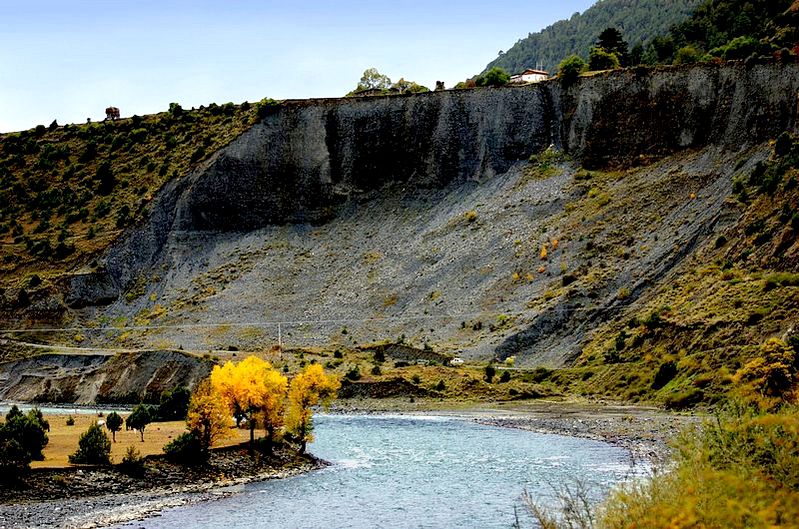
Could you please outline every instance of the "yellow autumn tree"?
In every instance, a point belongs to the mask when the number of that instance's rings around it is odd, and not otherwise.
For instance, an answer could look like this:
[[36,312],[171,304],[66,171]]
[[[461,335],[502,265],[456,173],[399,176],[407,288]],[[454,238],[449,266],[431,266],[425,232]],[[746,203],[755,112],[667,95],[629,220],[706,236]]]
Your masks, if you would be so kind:
[[254,431],[259,420],[264,428],[270,443],[275,432],[282,424],[283,409],[287,387],[287,378],[272,368],[270,363],[253,356],[250,356],[238,363],[227,362],[224,366],[215,366],[210,376],[211,384],[230,412],[247,419],[250,432],[250,443],[254,441]]
[[286,424],[287,429],[301,444],[300,452],[304,453],[308,442],[313,442],[313,434],[312,407],[322,402],[327,405],[335,396],[340,384],[335,376],[325,374],[321,366],[317,364],[311,364],[293,379],[291,383],[288,396],[289,402]]
[[204,451],[215,445],[220,440],[230,435],[230,411],[219,394],[214,388],[209,378],[200,382],[193,392],[189,405],[187,417],[187,425],[189,429],[199,440]]

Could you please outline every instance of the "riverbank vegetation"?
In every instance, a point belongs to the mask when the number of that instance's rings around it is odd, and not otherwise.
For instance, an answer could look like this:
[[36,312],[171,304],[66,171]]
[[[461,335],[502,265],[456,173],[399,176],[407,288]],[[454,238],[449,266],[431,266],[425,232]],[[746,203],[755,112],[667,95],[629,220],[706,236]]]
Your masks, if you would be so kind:
[[[32,461],[40,461],[37,467],[64,468],[67,464],[108,465],[115,461],[129,471],[143,466],[142,456],[165,455],[171,462],[193,465],[202,464],[209,460],[211,448],[240,444],[249,436],[249,449],[271,454],[277,444],[295,446],[294,450],[304,454],[307,443],[313,440],[313,407],[332,402],[340,385],[336,376],[326,374],[320,365],[311,363],[289,380],[264,360],[251,356],[238,363],[230,362],[216,367],[209,378],[202,381],[191,394],[184,421],[153,421],[160,416],[146,405],[138,405],[126,418],[114,411],[105,418],[101,415],[52,416],[53,429],[38,409],[23,414],[14,406],[0,425],[0,468],[15,469],[21,474],[28,470]],[[257,428],[264,429],[264,438],[256,439],[254,433]],[[145,428],[149,425],[148,436],[144,435]],[[169,393],[185,393],[181,390]]]
[[527,497],[529,511],[544,529],[575,528],[619,529],[636,528],[681,528],[696,527],[742,529],[799,527],[799,355],[782,340],[772,339],[763,345],[763,355],[748,362],[735,373],[733,397],[719,407],[711,420],[681,433],[673,441],[673,460],[655,470],[651,478],[635,481],[612,492],[608,500],[596,509],[592,509],[579,493],[563,494],[565,510],[560,514],[553,514]]

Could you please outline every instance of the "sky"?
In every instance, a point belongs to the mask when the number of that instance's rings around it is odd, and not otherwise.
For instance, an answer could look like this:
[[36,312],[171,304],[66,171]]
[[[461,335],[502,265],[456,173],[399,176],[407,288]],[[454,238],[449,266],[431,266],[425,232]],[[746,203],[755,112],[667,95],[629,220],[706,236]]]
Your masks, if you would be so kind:
[[256,101],[268,96],[277,99],[342,96],[355,87],[365,69],[375,67],[395,81],[402,77],[432,88],[439,79],[449,87],[479,72],[502,50],[507,50],[520,38],[589,7],[595,0],[506,0],[497,3],[471,0],[393,0],[281,1],[259,0],[173,0],[0,0],[0,132],[22,130],[57,120],[59,124],[103,120],[105,107],[118,106],[123,117],[166,111],[170,102],[179,102],[185,109],[213,103]]

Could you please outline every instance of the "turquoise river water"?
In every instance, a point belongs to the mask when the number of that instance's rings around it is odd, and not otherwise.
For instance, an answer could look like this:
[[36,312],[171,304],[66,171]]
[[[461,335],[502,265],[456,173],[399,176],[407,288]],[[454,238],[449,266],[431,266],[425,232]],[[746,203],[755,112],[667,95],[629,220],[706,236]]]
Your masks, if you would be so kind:
[[123,527],[166,528],[184,527],[223,528],[327,529],[334,528],[437,528],[512,528],[515,520],[514,505],[522,519],[522,527],[534,527],[525,522],[520,496],[525,489],[544,504],[554,504],[553,485],[572,484],[578,479],[588,484],[592,498],[598,501],[611,486],[630,476],[631,460],[626,450],[601,442],[563,436],[484,426],[463,419],[435,416],[350,416],[324,415],[316,419],[316,442],[309,447],[312,453],[333,463],[330,467],[298,477],[250,484],[233,488],[234,494],[212,501],[166,510],[160,516],[133,523]]

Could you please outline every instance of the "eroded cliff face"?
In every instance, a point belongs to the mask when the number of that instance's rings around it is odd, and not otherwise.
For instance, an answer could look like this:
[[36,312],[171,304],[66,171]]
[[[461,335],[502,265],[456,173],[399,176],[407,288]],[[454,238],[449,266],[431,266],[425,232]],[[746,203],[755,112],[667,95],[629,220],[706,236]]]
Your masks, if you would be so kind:
[[[581,341],[597,322],[613,316],[619,307],[634,302],[675,269],[691,252],[741,215],[727,202],[733,182],[767,154],[763,142],[796,125],[799,68],[796,64],[729,64],[646,70],[626,70],[585,77],[569,88],[555,81],[525,86],[358,99],[288,101],[193,172],[168,183],[151,205],[148,221],[131,229],[109,250],[96,270],[64,281],[65,300],[79,321],[140,321],[158,328],[85,333],[89,342],[116,340],[123,332],[137,347],[184,347],[196,351],[233,346],[268,348],[277,339],[273,321],[291,322],[284,337],[296,346],[341,343],[343,326],[349,341],[391,340],[402,334],[419,346],[426,341],[446,351],[477,357],[517,355],[530,364],[563,365],[579,351]],[[550,146],[567,156],[552,163],[553,172],[530,173],[529,158]],[[640,166],[621,177],[608,168]],[[549,245],[549,258],[538,257],[543,245]],[[601,171],[586,175],[580,166]]]
[[388,184],[401,183],[415,189],[438,188],[469,181],[485,181],[553,144],[590,168],[647,163],[682,149],[718,145],[737,150],[772,137],[795,125],[799,71],[798,65],[764,64],[747,67],[738,63],[652,70],[625,70],[580,79],[575,86],[564,88],[557,80],[529,86],[437,92],[419,95],[348,99],[288,101],[193,173],[166,186],[153,207],[150,222],[136,228],[108,254],[107,265],[116,282],[123,290],[137,273],[155,263],[168,234],[175,231],[246,231],[276,224],[325,222],[336,216],[347,201]]

